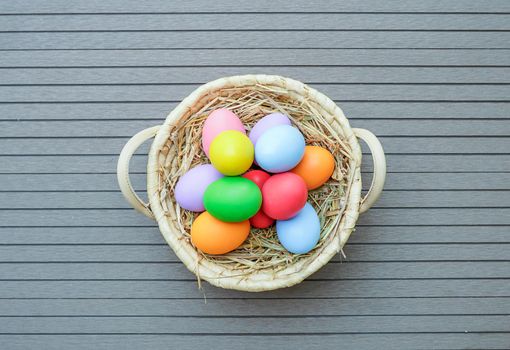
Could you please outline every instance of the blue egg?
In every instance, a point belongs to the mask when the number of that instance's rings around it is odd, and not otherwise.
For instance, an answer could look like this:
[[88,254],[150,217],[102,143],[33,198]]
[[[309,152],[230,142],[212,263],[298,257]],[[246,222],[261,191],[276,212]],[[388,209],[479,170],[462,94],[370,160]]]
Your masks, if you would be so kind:
[[289,125],[281,125],[270,128],[259,137],[255,146],[255,158],[257,163],[265,170],[272,173],[278,173],[287,171],[293,168],[300,162],[303,157],[305,148],[305,139],[298,129]]
[[295,216],[287,220],[277,220],[276,225],[277,236],[280,242],[287,251],[296,254],[304,254],[312,250],[318,242],[320,238],[320,223],[319,218],[315,210],[310,203],[306,203],[303,209]]

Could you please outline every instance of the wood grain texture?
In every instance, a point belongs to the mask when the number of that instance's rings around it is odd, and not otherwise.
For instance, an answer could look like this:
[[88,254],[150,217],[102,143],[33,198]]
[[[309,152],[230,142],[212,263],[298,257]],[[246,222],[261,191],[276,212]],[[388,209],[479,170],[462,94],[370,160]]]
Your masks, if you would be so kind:
[[[0,2],[0,340],[2,349],[225,349],[380,349],[510,349],[510,122],[509,1],[398,1],[232,0],[222,1],[48,0]],[[337,257],[302,284],[289,289],[253,294],[218,289],[205,284],[199,291],[196,280],[164,242],[155,223],[131,210],[119,191],[115,177],[117,155],[124,144],[136,131],[161,123],[178,102],[199,85],[223,76],[252,73],[278,74],[298,79],[329,95],[344,111],[353,127],[367,128],[379,136],[386,152],[389,172],[383,197],[360,220],[344,251],[346,258]],[[144,197],[148,143],[139,149],[131,164],[133,186]],[[371,181],[373,167],[368,149],[363,145],[363,190]]]
[[6,16],[0,23],[0,31],[16,32],[39,31],[139,31],[156,30],[160,31],[213,30],[258,30],[262,29],[281,30],[343,30],[347,31],[360,30],[459,30],[471,31],[480,30],[506,30],[510,29],[508,22],[510,16],[503,14],[474,14],[464,13],[435,15],[431,14],[393,13],[297,13],[238,13],[206,13],[194,14],[190,13],[114,14],[101,15],[91,14],[62,14],[49,17],[24,15],[16,15]]
[[510,12],[510,5],[504,0],[492,0],[489,6],[474,0],[461,0],[453,2],[446,2],[438,0],[432,0],[426,3],[418,2],[411,0],[404,0],[385,2],[380,2],[376,0],[369,0],[361,2],[354,0],[348,0],[340,3],[334,0],[319,1],[297,0],[291,3],[284,1],[262,0],[255,3],[248,0],[230,0],[205,4],[203,0],[193,0],[177,3],[160,0],[151,0],[141,3],[135,0],[129,0],[125,1],[117,0],[108,1],[94,0],[84,3],[77,0],[36,0],[32,2],[18,1],[3,3],[0,9],[0,13],[4,14],[19,13],[33,13],[37,14],[52,13],[105,13],[117,12],[122,13],[169,12],[173,13],[232,12],[308,12],[415,12],[437,13],[452,12],[469,13],[490,12],[495,13]]
[[58,349],[60,346],[79,350],[92,348],[100,350],[109,349],[113,347],[138,349],[148,347],[155,350],[168,349],[170,343],[175,348],[186,350],[198,347],[215,347],[219,349],[235,350],[240,346],[248,350],[255,350],[261,347],[274,347],[285,350],[295,349],[295,344],[299,344],[308,349],[322,349],[326,347],[334,347],[340,344],[348,348],[354,348],[392,350],[396,347],[424,350],[430,349],[431,345],[439,349],[460,349],[481,347],[482,349],[501,350],[507,350],[510,343],[506,334],[469,332],[462,334],[404,334],[400,333],[380,334],[334,334],[270,335],[265,334],[253,335],[211,335],[205,334],[201,336],[180,334],[176,335],[117,335],[113,334],[107,335],[90,334],[74,335],[55,334],[39,335],[29,335],[25,334],[13,335],[1,335],[2,342],[11,349],[16,350],[37,347],[43,347],[47,349]]
[[[148,66],[163,67],[185,66],[187,67],[224,66],[338,66],[421,66],[431,67],[440,66],[506,67],[510,65],[510,57],[505,50],[473,50],[465,49],[451,50],[429,49],[422,50],[404,49],[400,50],[384,49],[375,50],[369,49],[270,49],[266,50],[252,49],[195,49],[171,49],[156,50],[122,50],[116,49],[80,51],[79,50],[4,51],[0,57],[0,68],[47,67],[140,67]],[[259,69],[251,73],[263,73]]]
[[[460,278],[464,279],[497,278],[510,278],[510,261],[439,261],[403,262],[399,261],[357,262],[350,259],[348,263],[332,262],[315,274],[310,280],[345,280],[386,279],[392,280],[399,279],[431,279]],[[171,262],[131,262],[127,263],[109,262],[66,262],[65,264],[57,262],[35,262],[9,263],[3,262],[0,266],[0,280],[111,280],[193,280],[194,276],[181,264],[175,260]]]
[[208,49],[250,48],[255,49],[304,48],[405,48],[497,48],[508,49],[509,32],[504,31],[484,32],[463,32],[377,31],[328,31],[322,32],[303,30],[288,30],[274,31],[261,29],[256,30],[228,31],[221,30],[201,31],[176,31],[162,32],[158,31],[126,32],[34,32],[28,33],[18,32],[0,33],[0,46],[6,49],[112,49],[174,49],[179,48]]
[[[141,102],[152,101],[181,100],[191,93],[199,85],[170,85],[166,86],[156,85],[145,85],[143,89],[138,86],[124,86],[42,86],[19,86],[0,87],[1,102],[17,103],[22,102],[105,102],[137,101]],[[485,85],[481,91],[477,85],[462,85],[456,86],[440,85],[393,85],[389,86],[372,84],[354,85],[329,85],[325,84],[320,86],[320,90],[332,99],[338,101],[366,100],[371,101],[478,101],[510,102],[507,98],[510,94],[510,85]],[[315,88],[319,88],[311,84]]]
[[107,68],[94,67],[88,68],[16,68],[0,70],[0,85],[64,85],[95,84],[99,85],[154,84],[201,84],[225,76],[249,74],[256,70],[262,70],[267,74],[275,74],[292,77],[309,84],[352,84],[376,83],[381,84],[463,84],[509,84],[510,68],[498,67],[352,67],[310,67],[306,69],[295,67],[284,66],[280,67],[184,67],[123,68],[121,67]]
[[322,316],[353,316],[354,306],[356,315],[436,315],[501,315],[509,312],[510,306],[507,298],[497,297],[492,299],[480,298],[396,298],[374,299],[353,298],[349,299],[301,299],[298,304],[294,299],[280,298],[276,304],[270,299],[218,299],[211,303],[204,303],[204,300],[182,299],[96,299],[92,300],[60,299],[47,299],[43,303],[37,300],[24,299],[8,300],[0,300],[0,313],[4,316],[141,316],[149,315],[156,316],[252,316],[292,316],[297,317],[306,315],[310,316],[317,315],[317,303],[323,304]]
[[94,281],[81,280],[25,281],[3,281],[0,293],[0,298],[193,298],[202,300],[219,298],[240,299],[255,297],[277,299],[282,297],[289,298],[348,298],[353,296],[358,298],[417,297],[509,297],[510,279],[421,279],[400,280],[355,280],[347,282],[342,280],[330,281],[305,281],[295,288],[283,289],[276,291],[253,294],[215,288],[209,285],[204,286],[203,290],[198,290],[196,281],[160,281],[118,280]]
[[[78,333],[91,334],[105,333],[128,334],[139,333],[172,334],[237,334],[244,335],[260,333],[277,335],[282,333],[298,335],[304,332],[328,334],[353,334],[363,327],[364,333],[394,333],[398,331],[403,333],[424,332],[444,332],[448,333],[471,332],[505,332],[510,319],[510,315],[502,316],[477,316],[356,316],[352,317],[346,316],[319,317],[303,316],[298,318],[292,317],[258,317],[249,319],[234,317],[197,317],[193,319],[176,317],[138,317],[134,316],[124,317],[86,317],[82,318],[70,317],[32,317],[0,318],[0,322],[6,323],[2,330],[6,333],[13,333],[22,326],[26,334],[41,334],[50,333],[55,329],[59,329],[59,334],[71,334]],[[441,324],[439,320],[446,323]]]

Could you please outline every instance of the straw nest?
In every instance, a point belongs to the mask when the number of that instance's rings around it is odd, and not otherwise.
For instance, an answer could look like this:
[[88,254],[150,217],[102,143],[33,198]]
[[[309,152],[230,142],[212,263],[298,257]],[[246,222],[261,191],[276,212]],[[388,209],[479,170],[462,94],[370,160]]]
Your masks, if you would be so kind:
[[242,121],[248,131],[261,117],[274,112],[280,112],[289,116],[293,123],[304,135],[307,145],[317,145],[326,148],[334,155],[336,166],[332,178],[320,188],[309,192],[308,199],[318,213],[321,223],[321,238],[316,247],[309,253],[298,255],[287,252],[278,241],[274,225],[267,229],[253,229],[244,244],[231,253],[217,256],[204,254],[197,250],[198,257],[222,266],[241,275],[263,270],[276,273],[299,261],[319,254],[338,233],[341,219],[345,210],[347,194],[354,176],[351,167],[351,150],[347,141],[333,129],[313,104],[306,101],[296,101],[285,89],[266,85],[221,89],[215,96],[210,96],[206,101],[174,124],[169,138],[164,148],[173,152],[170,163],[164,161],[159,170],[159,199],[165,215],[173,218],[182,235],[181,239],[185,239],[191,244],[190,233],[192,222],[198,214],[183,210],[175,203],[173,191],[179,178],[192,167],[210,162],[201,148],[201,134],[203,123],[211,111],[224,107],[234,112]]

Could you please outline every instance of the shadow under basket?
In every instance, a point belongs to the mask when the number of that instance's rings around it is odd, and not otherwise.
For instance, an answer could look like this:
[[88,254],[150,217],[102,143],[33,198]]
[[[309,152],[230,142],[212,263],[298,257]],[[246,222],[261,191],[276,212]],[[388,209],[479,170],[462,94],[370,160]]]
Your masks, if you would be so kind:
[[[245,75],[221,78],[201,86],[181,102],[168,116],[163,124],[141,131],[129,140],[120,154],[117,170],[118,181],[122,192],[128,201],[136,210],[157,221],[162,234],[179,259],[200,279],[219,287],[247,291],[266,291],[294,285],[302,281],[329,261],[335,254],[339,253],[353,231],[359,215],[369,209],[381,194],[386,176],[386,163],[382,146],[372,133],[363,129],[353,129],[339,107],[325,95],[296,80],[272,75]],[[273,112],[280,112],[289,116],[293,123],[304,134],[307,145],[318,145],[330,150],[335,159],[335,169],[332,178],[318,189],[309,192],[308,200],[318,212],[321,223],[321,237],[316,247],[308,254],[293,254],[286,251],[278,241],[274,225],[267,229],[252,229],[248,238],[242,246],[227,254],[218,256],[203,254],[191,244],[190,231],[193,220],[198,214],[183,210],[175,203],[173,190],[179,178],[195,165],[210,163],[201,148],[201,132],[203,123],[211,111],[223,107],[229,109],[239,116],[245,126],[249,129],[262,117]],[[129,178],[129,161],[140,144],[155,136],[149,153],[147,171],[147,190],[149,203],[144,203],[133,190]],[[373,178],[371,186],[365,197],[361,197],[361,153],[358,137],[369,145],[373,160]]]

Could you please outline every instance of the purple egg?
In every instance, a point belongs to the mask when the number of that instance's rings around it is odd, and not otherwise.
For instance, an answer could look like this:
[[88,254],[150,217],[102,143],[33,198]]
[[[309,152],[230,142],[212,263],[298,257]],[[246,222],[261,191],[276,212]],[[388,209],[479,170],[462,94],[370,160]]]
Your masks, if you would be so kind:
[[249,137],[253,144],[255,145],[260,136],[266,131],[271,128],[276,126],[283,125],[291,125],[290,119],[285,115],[281,113],[272,113],[260,119],[253,127],[249,134]]
[[202,212],[206,209],[203,204],[203,199],[204,193],[209,185],[213,182],[223,177],[223,175],[219,172],[210,164],[205,164],[203,165],[199,165],[191,169],[182,176],[176,184],[174,193],[175,195],[175,199],[182,208],[195,212]]

